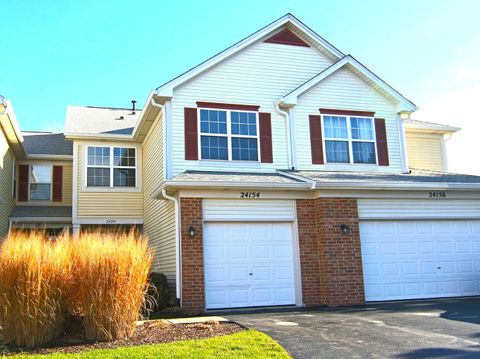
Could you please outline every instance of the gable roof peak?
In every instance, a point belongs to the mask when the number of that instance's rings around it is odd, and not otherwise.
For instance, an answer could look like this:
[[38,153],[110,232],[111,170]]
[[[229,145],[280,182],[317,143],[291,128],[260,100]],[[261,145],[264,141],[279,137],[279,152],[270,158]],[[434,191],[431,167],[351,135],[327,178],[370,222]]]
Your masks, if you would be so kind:
[[345,56],[343,53],[302,22],[291,13],[286,14],[252,34],[227,48],[219,53],[213,56],[196,66],[160,86],[155,90],[158,97],[173,97],[173,88],[206,71],[215,65],[223,61],[254,43],[266,39],[280,31],[288,25],[292,26],[295,30],[302,34],[303,41],[312,43],[320,50],[326,54],[333,60],[337,61]]

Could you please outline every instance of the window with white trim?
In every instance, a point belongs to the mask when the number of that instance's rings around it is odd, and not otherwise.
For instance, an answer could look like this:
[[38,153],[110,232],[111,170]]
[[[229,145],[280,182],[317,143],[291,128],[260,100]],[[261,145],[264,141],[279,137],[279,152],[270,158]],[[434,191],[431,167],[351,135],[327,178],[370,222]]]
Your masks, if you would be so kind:
[[377,164],[375,134],[373,118],[368,117],[329,115],[322,115],[326,158],[327,163],[373,164]]
[[30,200],[50,201],[51,197],[52,175],[52,165],[45,165],[35,164],[30,166],[29,181],[29,186]]
[[86,187],[136,187],[136,172],[137,166],[136,149],[131,147],[126,147],[112,146],[108,147],[104,146],[87,146],[87,153],[86,180]]
[[249,161],[259,161],[258,118],[258,113],[249,111],[227,110],[199,109],[199,128],[200,158],[204,160]]

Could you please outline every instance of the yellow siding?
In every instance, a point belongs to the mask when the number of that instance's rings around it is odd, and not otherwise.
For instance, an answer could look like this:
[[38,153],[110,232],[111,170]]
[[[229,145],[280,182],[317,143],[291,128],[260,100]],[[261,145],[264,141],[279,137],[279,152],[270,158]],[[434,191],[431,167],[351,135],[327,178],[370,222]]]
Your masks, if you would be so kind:
[[14,157],[3,131],[0,127],[0,241],[8,232],[9,217],[15,206],[15,201],[12,194],[13,176],[12,178]]
[[[24,164],[29,165],[36,164],[57,165],[63,167],[62,202],[42,201],[33,201],[23,202],[16,201],[16,204],[20,206],[72,206],[72,162],[58,161],[32,160],[22,160],[17,163],[17,174],[18,172],[18,165]],[[18,186],[18,180],[17,183]]]
[[408,130],[407,129],[406,134],[407,149],[409,165],[410,168],[419,169],[438,171],[446,171],[443,144],[443,135],[439,134],[427,133]]
[[[89,142],[75,141],[74,145],[77,149],[77,163],[78,167],[77,192],[77,219],[93,219],[97,220],[110,219],[132,219],[141,220],[143,217],[143,193],[140,191],[122,191],[118,189],[111,190],[109,189],[102,189],[94,190],[91,188],[87,190],[83,187],[83,176],[85,168],[83,166],[83,153],[86,145],[96,145]],[[141,187],[141,175],[141,165],[138,171],[138,180]],[[141,161],[141,153],[138,154],[139,164]]]
[[144,192],[144,230],[155,253],[154,261],[152,271],[164,273],[172,285],[175,281],[176,260],[175,251],[175,206],[171,201],[161,200],[155,200],[150,197],[152,191],[160,185],[164,179],[163,154],[162,118],[158,118],[154,124],[149,135],[145,141],[143,148],[144,170],[143,174]]

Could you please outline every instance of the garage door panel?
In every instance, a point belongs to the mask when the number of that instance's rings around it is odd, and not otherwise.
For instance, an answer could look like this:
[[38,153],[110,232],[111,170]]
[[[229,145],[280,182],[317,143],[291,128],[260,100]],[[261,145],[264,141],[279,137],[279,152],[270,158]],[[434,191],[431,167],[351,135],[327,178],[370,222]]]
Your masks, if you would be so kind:
[[221,308],[295,304],[292,238],[291,223],[214,223],[206,222],[205,227],[204,245],[206,304],[208,309]]
[[[480,277],[480,253],[479,249],[480,233],[475,231],[479,227],[480,221],[426,221],[363,221],[360,226],[366,301],[429,298],[468,295],[480,295],[479,281]],[[393,232],[385,228],[393,228]]]

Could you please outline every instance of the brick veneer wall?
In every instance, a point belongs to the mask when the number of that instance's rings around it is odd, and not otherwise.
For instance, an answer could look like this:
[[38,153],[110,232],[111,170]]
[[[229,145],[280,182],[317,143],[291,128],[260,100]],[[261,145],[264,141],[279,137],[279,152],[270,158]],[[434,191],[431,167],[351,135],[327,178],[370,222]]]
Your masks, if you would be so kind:
[[316,208],[316,204],[315,200],[308,199],[306,200],[296,200],[299,247],[301,262],[302,292],[303,303],[308,306],[319,305],[321,296],[321,289],[320,266],[317,223]]
[[[308,306],[315,305],[341,306],[361,304],[365,303],[361,251],[357,203],[356,199],[342,198],[321,198],[313,200],[297,200],[297,210],[301,268],[302,274],[302,290],[304,304]],[[310,253],[315,247],[312,240],[312,226],[316,226],[316,248],[318,248],[318,256]],[[351,233],[346,235],[341,234],[340,229],[341,223],[349,226]],[[318,270],[316,276],[314,270]]]
[[[183,309],[203,311],[205,309],[204,290],[204,275],[203,252],[203,230],[202,207],[202,199],[198,198],[180,198],[181,222],[181,250],[182,256],[181,267],[182,273],[181,304]],[[191,237],[188,230],[191,226],[195,227],[197,231],[196,236]]]

